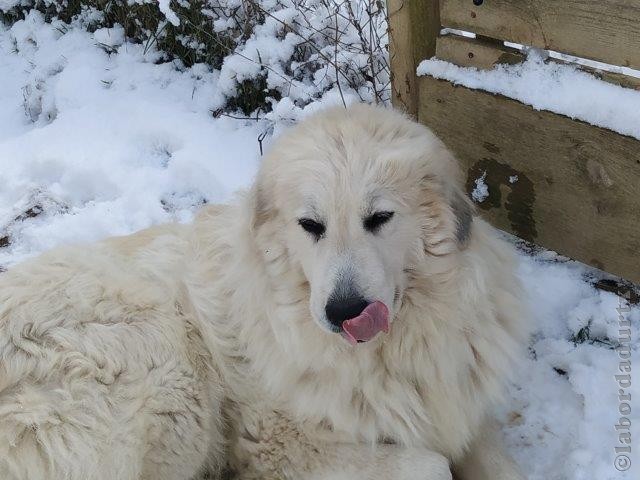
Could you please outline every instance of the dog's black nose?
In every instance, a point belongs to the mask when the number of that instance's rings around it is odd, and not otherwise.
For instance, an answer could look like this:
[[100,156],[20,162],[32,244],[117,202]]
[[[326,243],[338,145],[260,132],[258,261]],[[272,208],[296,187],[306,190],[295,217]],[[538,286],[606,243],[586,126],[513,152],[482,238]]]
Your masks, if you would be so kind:
[[331,296],[325,307],[326,316],[331,324],[341,329],[342,323],[346,320],[357,317],[367,306],[370,303],[361,296],[335,297]]

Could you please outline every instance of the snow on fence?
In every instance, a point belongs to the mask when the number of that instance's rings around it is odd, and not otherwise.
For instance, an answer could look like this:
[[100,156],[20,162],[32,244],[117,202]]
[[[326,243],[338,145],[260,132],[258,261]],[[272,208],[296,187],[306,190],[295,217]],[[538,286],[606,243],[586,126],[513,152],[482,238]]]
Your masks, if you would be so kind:
[[[483,70],[509,70],[503,64],[520,64],[527,59],[521,48],[514,48],[513,44],[558,52],[551,61],[561,65],[571,55],[615,66],[604,70],[587,66],[595,62],[583,61],[571,67],[580,76],[581,70],[619,88],[611,98],[629,98],[640,105],[640,80],[630,69],[640,69],[640,0],[578,0],[570,2],[555,0],[388,0],[393,102],[434,130],[453,151],[467,170],[467,188],[471,195],[481,177],[489,192],[478,205],[482,215],[496,226],[525,239],[633,281],[640,282],[640,137],[640,124],[618,129],[626,104],[609,106],[608,111],[593,115],[602,122],[593,122],[572,112],[526,104],[495,89],[475,85]],[[583,103],[575,110],[588,111],[596,89],[576,96],[575,101]],[[474,82],[455,81],[455,71],[470,66]],[[421,60],[433,58],[419,69],[424,76],[418,76],[416,70]],[[455,64],[446,69],[440,60]],[[563,89],[570,92],[572,87],[564,82]],[[456,30],[475,34],[456,35]],[[511,69],[516,77],[523,72]],[[577,90],[585,83],[575,82]]]

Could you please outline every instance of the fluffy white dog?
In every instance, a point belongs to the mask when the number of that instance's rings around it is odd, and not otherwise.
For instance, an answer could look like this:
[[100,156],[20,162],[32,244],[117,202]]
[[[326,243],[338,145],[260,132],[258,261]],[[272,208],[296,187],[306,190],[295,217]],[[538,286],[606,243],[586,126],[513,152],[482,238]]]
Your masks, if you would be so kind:
[[58,249],[0,274],[0,478],[4,480],[170,480],[219,475],[227,468],[243,479],[353,479],[436,480],[452,478],[491,480],[522,478],[493,438],[486,414],[497,400],[524,343],[527,321],[511,248],[477,217],[462,191],[457,163],[430,131],[394,111],[361,105],[318,113],[279,138],[263,162],[253,188],[234,205],[206,207],[191,225],[165,225],[90,246]]

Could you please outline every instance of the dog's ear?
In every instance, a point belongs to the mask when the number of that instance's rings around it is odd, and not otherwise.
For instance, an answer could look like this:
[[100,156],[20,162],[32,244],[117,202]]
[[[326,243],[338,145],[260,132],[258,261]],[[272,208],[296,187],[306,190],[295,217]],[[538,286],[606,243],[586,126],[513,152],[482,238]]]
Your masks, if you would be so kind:
[[254,183],[248,193],[248,200],[251,213],[251,229],[255,234],[264,225],[276,217],[276,208],[271,193],[273,186],[263,178]]
[[271,206],[269,205],[268,196],[264,185],[256,181],[256,183],[250,188],[248,201],[249,200],[251,211],[251,227],[253,231],[257,231],[260,227],[268,221],[271,214]]
[[472,227],[475,208],[463,189],[462,172],[458,161],[452,152],[448,149],[444,143],[437,139],[431,131],[427,131],[426,135],[429,139],[428,147],[424,154],[424,165],[428,169],[423,174],[421,183],[423,194],[423,206],[429,206],[425,211],[427,219],[431,216],[437,219],[434,223],[431,217],[432,228],[423,229],[428,237],[425,242],[425,251],[432,253],[437,252],[441,255],[451,252],[455,249],[460,250],[466,248],[472,233]]
[[455,187],[450,194],[450,205],[456,220],[456,239],[459,247],[462,248],[466,247],[471,234],[471,228],[475,211],[475,209],[471,201],[461,188]]
[[452,253],[457,250],[463,250],[467,245],[471,236],[473,218],[475,210],[473,205],[456,181],[455,172],[449,172],[451,176],[447,175],[444,179],[431,175],[427,175],[422,179],[421,208],[423,213],[422,220],[422,227],[424,247],[425,252],[433,256],[444,256]]
[[466,194],[463,187],[463,175],[458,161],[454,154],[442,143],[440,143],[440,148],[435,151],[433,155],[439,156],[440,160],[441,169],[438,173],[446,199],[453,214],[455,225],[455,239],[458,249],[465,249],[470,238],[475,208],[471,200]]

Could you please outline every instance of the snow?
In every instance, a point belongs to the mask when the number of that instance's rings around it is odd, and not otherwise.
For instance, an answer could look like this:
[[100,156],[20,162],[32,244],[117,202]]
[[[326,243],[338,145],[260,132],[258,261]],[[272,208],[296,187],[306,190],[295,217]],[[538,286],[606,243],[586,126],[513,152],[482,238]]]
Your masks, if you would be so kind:
[[[616,380],[620,358],[613,346],[619,341],[619,315],[631,322],[631,343],[634,347],[633,357],[637,365],[640,336],[640,308],[636,306],[627,311],[627,302],[608,292],[594,290],[583,278],[589,273],[578,263],[534,257],[523,257],[521,276],[530,295],[537,322],[529,358],[511,392],[514,402],[504,416],[510,426],[505,429],[511,451],[532,480],[612,480],[638,478],[640,459],[636,449],[631,457],[632,467],[626,474],[614,468],[614,447],[619,446],[615,425],[619,422],[619,386]],[[640,410],[636,402],[630,417],[635,438],[640,432]],[[590,323],[589,340],[583,343],[574,343],[579,332]],[[640,394],[639,381],[625,390],[637,399]]]
[[0,11],[7,11],[12,8],[16,6],[21,4],[21,0],[0,0]]
[[107,46],[112,48],[120,46],[125,40],[125,33],[124,28],[120,26],[117,26],[112,28],[101,28],[96,30],[93,35],[95,40],[100,44]]
[[566,65],[553,62],[545,62],[547,54],[536,50],[529,50],[527,59],[522,63],[514,65],[499,65],[491,70],[480,70],[470,67],[461,67],[435,58],[422,61],[417,70],[418,75],[427,75],[452,82],[469,88],[482,90],[512,98],[531,106],[537,110],[545,110],[560,114],[640,139],[640,91],[633,90],[602,81],[591,75],[580,70],[574,65]]
[[[227,117],[213,118],[211,112],[223,106],[226,77],[199,64],[187,69],[176,63],[157,63],[159,53],[126,42],[119,28],[86,33],[80,29],[45,24],[41,15],[33,12],[9,29],[0,25],[0,266],[5,267],[60,244],[91,241],[172,220],[188,221],[200,203],[227,201],[236,189],[249,185],[259,162],[259,139],[270,126],[276,132],[328,103],[343,102],[335,88],[303,109],[288,96],[276,103],[268,123],[239,121]],[[615,446],[621,446],[618,436],[624,402],[619,397],[620,353],[614,347],[621,342],[620,315],[630,321],[633,366],[637,365],[640,336],[640,307],[628,307],[617,295],[592,287],[601,274],[549,252],[521,254],[520,275],[529,293],[536,321],[528,358],[517,369],[505,403],[496,413],[507,423],[503,431],[509,448],[531,480],[613,480],[638,478],[640,463],[637,444],[631,456],[632,468],[625,474],[614,468]],[[595,88],[592,80],[571,68],[547,65],[533,56],[523,65],[484,73],[429,61],[420,71],[444,75],[481,89],[493,81],[502,92],[517,91],[540,108],[574,109],[573,113],[590,114],[613,126],[617,117],[631,119],[637,101],[635,92]],[[627,417],[631,420],[634,438],[640,438],[640,407],[636,401]],[[286,40],[267,54],[279,59],[287,54],[289,45]],[[640,399],[640,382],[635,380],[624,391]],[[562,87],[567,99],[553,97],[553,88]],[[9,233],[11,244],[2,248],[2,238]],[[485,196],[481,177],[475,186]],[[640,128],[637,115],[629,127]],[[236,64],[236,73],[249,66]],[[267,35],[271,25],[257,35]],[[356,96],[347,92],[347,102]]]
[[485,182],[486,176],[487,174],[485,170],[480,178],[478,178],[474,181],[475,185],[474,189],[472,191],[471,195],[473,200],[481,204],[489,195],[489,191],[488,186]]
[[[76,28],[62,35],[55,26],[44,24],[40,15],[32,12],[26,21],[17,23],[11,30],[0,34],[0,69],[12,75],[0,75],[0,199],[0,233],[7,224],[9,234],[20,239],[8,248],[0,249],[0,265],[14,263],[33,253],[64,243],[94,240],[109,235],[127,233],[154,223],[188,219],[195,203],[225,201],[237,189],[249,184],[259,158],[258,137],[262,132],[256,124],[238,128],[238,122],[227,118],[213,119],[210,110],[219,107],[216,86],[218,74],[200,65],[180,72],[170,63],[154,65],[155,55],[142,55],[143,46],[128,44],[119,47],[117,55],[109,55],[98,45],[104,43],[105,32],[98,32],[100,39]],[[43,202],[49,206],[43,214],[26,222],[12,222],[25,205]]]
[[172,25],[176,26],[180,26],[180,20],[173,10],[171,9],[170,4],[170,0],[158,0],[159,9],[163,13],[165,17]]

